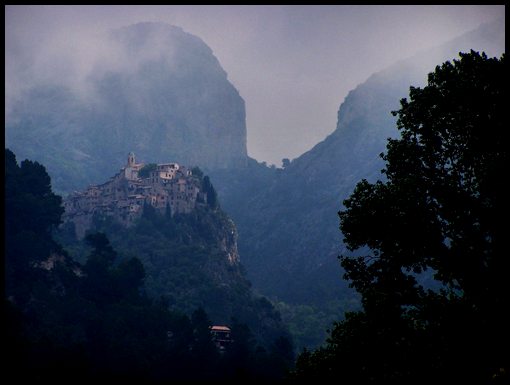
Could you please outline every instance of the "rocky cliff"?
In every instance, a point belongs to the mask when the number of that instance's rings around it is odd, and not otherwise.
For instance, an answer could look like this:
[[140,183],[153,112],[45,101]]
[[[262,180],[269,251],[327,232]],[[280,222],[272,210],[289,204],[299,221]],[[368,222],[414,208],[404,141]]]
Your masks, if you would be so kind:
[[[125,222],[103,210],[96,210],[88,224],[88,232],[104,232],[119,255],[129,258],[136,257],[142,262],[146,273],[145,286],[148,296],[155,300],[164,300],[172,310],[188,314],[199,308],[204,308],[213,324],[230,325],[234,319],[248,325],[256,339],[267,346],[279,335],[289,335],[278,313],[266,298],[255,295],[248,280],[238,252],[237,242],[238,236],[235,224],[218,206],[204,203],[195,205],[190,211],[171,213],[167,210],[159,210],[151,204],[146,204],[141,207],[142,212],[127,226]],[[75,220],[69,220],[62,225],[57,235],[59,240],[76,260],[83,262],[88,250],[77,236]],[[189,178],[199,178],[204,186],[207,177],[198,172]],[[207,190],[215,191],[211,184]]]
[[229,81],[226,74],[211,50],[201,39],[173,26],[160,23],[140,23],[113,31],[102,38],[106,53],[86,76],[81,92],[70,86],[51,84],[42,84],[32,88],[11,108],[6,125],[6,146],[14,150],[20,157],[33,159],[46,164],[57,192],[69,192],[103,180],[116,172],[117,160],[130,151],[135,151],[142,162],[148,159],[158,162],[171,158],[180,163],[216,169],[241,167],[245,164],[247,155],[244,101]]
[[[348,252],[342,242],[337,213],[342,207],[342,201],[351,194],[357,182],[364,178],[373,181],[384,176],[379,171],[385,166],[378,154],[384,152],[388,137],[399,136],[391,111],[400,109],[400,99],[408,96],[410,86],[424,86],[428,73],[444,61],[458,58],[458,52],[473,49],[486,52],[490,56],[499,56],[504,50],[504,19],[497,23],[483,26],[444,45],[399,62],[388,68],[371,76],[348,94],[338,111],[338,123],[334,132],[307,152],[291,162],[285,169],[272,172],[260,170],[261,166],[252,165],[248,175],[237,174],[235,178],[245,181],[234,180],[232,175],[217,172],[213,176],[225,208],[234,219],[239,229],[239,248],[251,280],[262,293],[296,303],[316,303],[339,297],[351,296],[347,288],[336,256]],[[259,186],[244,187],[253,184],[253,175],[260,176]]]

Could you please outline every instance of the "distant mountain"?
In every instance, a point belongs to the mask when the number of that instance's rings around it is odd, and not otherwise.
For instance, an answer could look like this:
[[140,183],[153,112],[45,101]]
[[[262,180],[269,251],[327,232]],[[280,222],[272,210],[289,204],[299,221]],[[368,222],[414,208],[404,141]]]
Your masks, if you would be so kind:
[[136,152],[140,160],[150,159],[157,162],[169,159],[179,163],[214,168],[233,168],[244,166],[247,158],[244,102],[209,47],[200,39],[176,27],[161,23],[140,23],[112,31],[104,37],[104,44],[114,53],[100,61],[86,78],[87,91],[84,95],[70,87],[46,83],[33,88],[12,107],[6,125],[6,145],[21,157],[36,160],[46,165],[53,181],[55,190],[63,193],[86,187],[89,183],[96,183],[115,173],[117,161],[130,151]]
[[458,58],[458,53],[471,50],[484,51],[490,56],[499,56],[504,50],[504,19],[496,23],[485,25],[446,44],[397,63],[386,69],[371,76],[348,94],[338,111],[337,129],[323,141],[293,161],[284,170],[262,170],[261,164],[251,163],[245,176],[242,169],[235,175],[222,172],[211,173],[224,207],[237,224],[239,233],[239,249],[253,285],[264,294],[292,303],[324,303],[337,299],[348,302],[354,293],[346,289],[347,283],[341,280],[342,272],[336,256],[348,252],[342,242],[337,213],[342,207],[342,201],[351,194],[357,182],[363,178],[374,181],[383,177],[379,171],[385,166],[378,155],[385,150],[388,137],[397,137],[398,133],[391,111],[399,109],[399,100],[408,96],[409,86],[423,86],[426,82],[427,74],[444,61]]
[[[209,175],[218,192],[222,207],[235,222],[239,235],[239,254],[256,291],[274,299],[296,304],[328,305],[339,303],[345,308],[352,304],[353,292],[348,290],[336,256],[347,251],[342,242],[337,213],[359,180],[381,178],[380,171],[384,166],[379,154],[385,150],[387,138],[398,136],[391,110],[399,109],[399,100],[408,95],[409,87],[425,85],[427,74],[444,61],[454,59],[460,51],[478,50],[494,57],[504,51],[504,19],[497,23],[485,25],[442,46],[400,62],[374,75],[349,93],[339,110],[337,129],[324,140],[282,169],[271,169],[247,157],[244,103],[209,48],[198,38],[184,32],[179,28],[157,23],[141,23],[114,31],[104,38],[119,50],[127,60],[114,67],[98,67],[87,77],[92,97],[84,98],[71,89],[49,84],[32,89],[13,108],[6,126],[6,146],[12,148],[20,158],[28,158],[45,163],[57,192],[67,192],[103,181],[118,171],[116,164],[130,151],[135,151],[141,161],[172,161],[201,167]],[[304,324],[296,326],[303,333]]]

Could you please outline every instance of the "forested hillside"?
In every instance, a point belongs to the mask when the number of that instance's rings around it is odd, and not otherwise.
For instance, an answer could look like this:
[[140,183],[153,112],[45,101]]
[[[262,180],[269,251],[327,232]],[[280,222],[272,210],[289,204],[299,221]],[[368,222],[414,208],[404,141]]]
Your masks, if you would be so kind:
[[[102,214],[95,214],[92,226],[87,232],[105,232],[113,246],[121,255],[138,257],[143,264],[146,272],[145,287],[149,298],[163,298],[172,309],[188,314],[200,307],[204,309],[214,324],[230,324],[233,318],[248,325],[256,338],[263,344],[269,346],[273,340],[287,333],[278,313],[266,298],[254,296],[238,254],[237,245],[237,230],[231,219],[222,211],[213,186],[209,183],[209,179],[197,167],[193,172],[208,193],[208,205],[197,206],[190,214],[171,214],[170,209],[161,214],[149,204],[145,204],[141,218],[135,222],[135,226],[126,227],[112,217]],[[86,245],[76,237],[72,222],[65,222],[55,235],[76,260],[83,262],[88,251]]]
[[[379,172],[385,166],[379,154],[385,151],[388,137],[397,137],[396,120],[390,113],[397,108],[399,100],[407,96],[410,85],[425,85],[426,74],[443,61],[473,49],[495,57],[505,50],[504,18],[497,22],[483,26],[444,45],[399,62],[371,76],[348,94],[338,110],[338,123],[334,132],[298,158],[286,161],[283,168],[270,167],[247,156],[244,102],[209,47],[199,38],[170,25],[155,23],[141,23],[113,31],[101,41],[108,48],[114,48],[125,61],[100,60],[85,80],[89,92],[81,93],[58,84],[41,84],[26,90],[26,97],[13,105],[6,123],[6,144],[20,156],[44,164],[52,178],[54,191],[67,193],[104,180],[118,171],[115,164],[130,151],[135,151],[142,162],[173,161],[200,167],[207,173],[218,192],[221,208],[234,221],[239,237],[238,243],[241,265],[245,268],[220,265],[218,278],[212,275],[214,260],[203,256],[218,256],[220,237],[206,235],[232,231],[224,216],[205,212],[191,217],[161,218],[147,213],[136,229],[123,229],[98,218],[97,228],[106,232],[115,248],[126,254],[134,254],[145,263],[147,291],[152,295],[165,294],[169,303],[178,302],[181,310],[189,312],[196,305],[205,306],[216,321],[230,318],[232,304],[247,303],[243,319],[254,320],[253,311],[267,312],[268,330],[280,328],[274,308],[262,299],[247,300],[246,293],[253,291],[266,297],[280,310],[284,321],[299,339],[299,346],[315,346],[324,341],[326,329],[346,311],[360,308],[359,295],[342,279],[343,271],[336,257],[350,252],[344,243],[336,213],[343,208],[342,203],[354,190],[356,183],[364,178],[371,182],[386,177]],[[71,231],[58,236],[84,263],[88,250],[74,240]],[[199,292],[178,271],[185,265],[203,286]],[[184,289],[177,297],[173,289],[176,285]],[[227,286],[218,285],[219,278],[228,280]],[[205,277],[212,279],[203,285]]]
[[[5,376],[22,382],[83,383],[110,381],[128,383],[160,383],[164,381],[265,381],[281,379],[292,364],[293,355],[291,343],[282,327],[277,314],[268,302],[254,297],[238,266],[231,271],[225,271],[224,253],[213,250],[214,242],[199,235],[202,230],[213,238],[224,229],[216,226],[217,232],[209,232],[218,222],[201,222],[197,217],[166,222],[172,235],[162,242],[163,234],[150,237],[155,222],[165,220],[148,211],[137,228],[140,232],[123,234],[134,238],[131,249],[119,240],[122,234],[98,220],[98,225],[110,229],[121,249],[114,248],[104,232],[89,231],[84,244],[73,241],[71,227],[60,233],[59,238],[74,246],[69,253],[53,238],[62,214],[61,198],[52,192],[50,178],[42,164],[25,159],[19,166],[14,153],[5,149],[6,204],[5,297]],[[216,321],[229,323],[233,341],[222,354],[214,344],[209,327]],[[154,277],[154,269],[144,267],[149,255],[143,253],[143,246],[149,246],[159,260],[158,270],[165,278]],[[168,284],[163,294],[149,279]],[[169,247],[176,248],[166,255],[157,254]],[[201,304],[217,312],[209,316]],[[80,263],[71,255],[83,252]],[[221,222],[227,220],[220,215],[215,220]],[[241,321],[249,317],[250,326]]]
[[[304,352],[298,359],[293,377],[301,382],[334,384],[341,380],[350,383],[463,383],[498,384],[507,382],[509,366],[505,351],[510,341],[508,304],[510,289],[506,275],[509,263],[506,256],[505,231],[509,208],[504,177],[509,158],[505,137],[507,116],[505,112],[506,88],[502,81],[506,67],[505,55],[495,59],[472,51],[451,62],[446,62],[430,73],[426,87],[410,87],[409,98],[401,100],[401,107],[396,113],[400,137],[390,140],[383,157],[385,181],[370,182],[362,179],[348,198],[339,214],[346,245],[354,255],[342,254],[341,262],[350,283],[362,296],[362,310],[347,313],[345,320],[336,323],[325,345],[313,352]],[[422,274],[429,274],[442,285],[434,290],[420,283],[418,277]]]
[[235,174],[210,172],[226,210],[236,223],[239,233],[239,248],[250,279],[258,290],[262,293],[290,304],[313,306],[315,312],[336,308],[340,316],[346,310],[353,310],[358,299],[357,294],[347,288],[347,282],[341,279],[343,272],[337,257],[350,252],[343,242],[336,213],[343,207],[342,203],[352,192],[357,182],[364,178],[372,182],[386,177],[379,172],[385,166],[379,155],[386,150],[387,138],[397,136],[396,119],[390,112],[398,108],[400,99],[407,96],[411,85],[418,86],[425,84],[428,73],[445,60],[458,57],[458,51],[474,49],[485,50],[488,55],[500,55],[504,50],[504,19],[497,23],[483,26],[444,45],[399,62],[380,72],[374,74],[349,93],[339,108],[337,128],[331,135],[282,169],[274,169],[252,162],[245,174],[242,169]]

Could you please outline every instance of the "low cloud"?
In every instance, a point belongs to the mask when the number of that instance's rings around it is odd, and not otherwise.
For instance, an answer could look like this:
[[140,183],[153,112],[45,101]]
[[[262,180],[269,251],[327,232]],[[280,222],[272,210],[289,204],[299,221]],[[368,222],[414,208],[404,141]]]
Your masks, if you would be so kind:
[[137,56],[133,56],[105,37],[109,30],[145,21],[163,22],[178,26],[202,39],[211,49],[246,102],[249,155],[278,165],[283,157],[294,158],[314,145],[335,129],[338,107],[349,91],[364,81],[373,73],[399,60],[442,43],[483,23],[504,15],[504,6],[371,6],[190,6],[18,6],[8,5],[5,16],[5,74],[6,120],[10,117],[11,107],[31,87],[42,84],[65,85],[86,99],[94,92],[88,79],[90,74],[112,70],[125,73],[135,70],[142,57],[172,53],[165,41],[154,41]]

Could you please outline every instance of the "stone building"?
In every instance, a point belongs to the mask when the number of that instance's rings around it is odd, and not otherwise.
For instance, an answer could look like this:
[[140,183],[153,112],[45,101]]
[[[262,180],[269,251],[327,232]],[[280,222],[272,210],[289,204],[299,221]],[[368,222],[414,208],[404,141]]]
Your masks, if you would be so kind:
[[219,351],[222,352],[227,348],[229,344],[233,342],[231,335],[231,331],[230,327],[222,325],[214,325],[210,326],[210,330],[213,343],[214,343]]
[[82,192],[75,192],[69,195],[64,201],[65,212],[63,216],[64,223],[70,221],[74,223],[77,235],[80,239],[91,226],[94,215],[109,216],[126,226],[132,225],[136,219],[142,216],[144,205],[150,205],[163,214],[169,209],[172,215],[179,213],[190,213],[198,205],[207,203],[207,195],[201,189],[201,180],[192,174],[191,170],[176,163],[157,164],[155,169],[150,172],[148,177],[140,177],[140,171],[144,168],[144,163],[136,163],[135,154],[130,152],[125,166],[108,181],[100,185],[92,185]]

